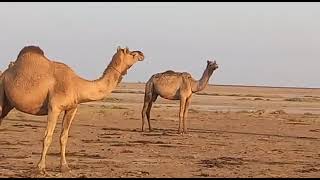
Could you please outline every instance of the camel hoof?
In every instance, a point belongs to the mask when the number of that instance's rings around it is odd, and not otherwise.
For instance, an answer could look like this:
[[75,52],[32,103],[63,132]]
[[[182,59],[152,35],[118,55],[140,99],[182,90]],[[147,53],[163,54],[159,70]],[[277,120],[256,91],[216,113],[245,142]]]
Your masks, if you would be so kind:
[[70,173],[71,171],[71,167],[70,169],[68,165],[62,165],[60,168],[61,173]]
[[45,168],[39,168],[35,171],[35,175],[36,174],[44,176],[48,175],[47,170],[46,172]]

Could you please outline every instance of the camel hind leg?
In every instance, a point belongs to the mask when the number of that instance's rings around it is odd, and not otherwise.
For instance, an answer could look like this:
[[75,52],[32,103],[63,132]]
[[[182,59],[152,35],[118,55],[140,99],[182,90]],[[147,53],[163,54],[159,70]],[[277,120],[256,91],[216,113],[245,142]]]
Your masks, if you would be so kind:
[[144,129],[145,118],[147,115],[149,127],[149,130],[151,130],[150,119],[150,112],[152,104],[152,101],[156,99],[152,98],[155,96],[153,92],[153,85],[151,81],[149,80],[146,84],[145,91],[144,102],[141,114],[142,116],[142,123],[141,130],[143,133]]
[[[0,117],[2,116],[3,111],[5,102],[4,101],[5,99],[4,94],[5,96],[2,82],[0,82]],[[1,124],[3,118],[0,118],[0,122],[0,126]]]
[[0,118],[0,126],[2,122],[2,121],[8,114],[13,108],[12,106],[7,103],[5,103],[7,104],[1,107],[3,107],[2,110]]
[[77,111],[77,106],[76,108],[66,111],[65,112],[62,125],[62,129],[60,137],[60,143],[61,153],[60,166],[61,172],[69,172],[70,170],[70,169],[67,163],[65,154],[69,131],[71,126],[71,124],[74,118]]
[[[152,103],[152,96],[151,96],[147,94],[145,94],[144,101],[144,103],[142,111],[142,125],[141,130],[143,133],[144,129],[145,117],[147,115],[147,111],[150,103]],[[150,123],[149,126],[150,128]]]
[[150,114],[153,103],[154,102],[156,101],[158,95],[153,94],[155,95],[152,96],[152,100],[149,102],[146,113],[148,122],[149,130],[150,131],[152,131],[150,120]]

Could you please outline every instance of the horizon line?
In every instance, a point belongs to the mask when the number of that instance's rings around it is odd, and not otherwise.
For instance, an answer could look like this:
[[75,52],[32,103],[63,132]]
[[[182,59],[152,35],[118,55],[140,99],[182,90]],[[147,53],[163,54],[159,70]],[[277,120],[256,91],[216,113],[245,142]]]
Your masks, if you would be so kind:
[[[229,86],[246,87],[252,87],[269,88],[280,88],[297,89],[320,89],[320,87],[311,87],[295,86],[276,86],[260,85],[252,85],[236,84],[210,84],[210,83],[207,85],[212,86]],[[144,84],[147,82],[137,81],[136,82],[130,81],[125,81],[120,83],[127,83],[131,84],[135,83],[140,84]]]

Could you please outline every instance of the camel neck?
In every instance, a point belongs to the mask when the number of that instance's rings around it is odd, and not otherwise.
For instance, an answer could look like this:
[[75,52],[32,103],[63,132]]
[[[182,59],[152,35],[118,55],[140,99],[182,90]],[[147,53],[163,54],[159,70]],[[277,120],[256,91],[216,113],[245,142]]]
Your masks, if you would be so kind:
[[207,85],[211,76],[213,73],[213,71],[209,71],[209,70],[210,69],[206,68],[203,73],[201,78],[197,81],[194,82],[192,86],[192,90],[193,92],[197,92],[203,90]]
[[84,81],[81,86],[79,98],[79,102],[83,103],[84,102],[94,101],[101,100],[111,93],[114,88],[118,85],[122,79],[122,75],[118,69],[118,67],[108,66],[108,68],[104,72],[102,77],[96,80],[92,81]]

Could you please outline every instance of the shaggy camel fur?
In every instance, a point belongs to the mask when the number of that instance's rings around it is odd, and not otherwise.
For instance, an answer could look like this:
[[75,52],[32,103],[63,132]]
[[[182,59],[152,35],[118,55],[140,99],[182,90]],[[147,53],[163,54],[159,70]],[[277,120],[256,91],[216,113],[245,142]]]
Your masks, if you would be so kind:
[[123,49],[118,47],[117,51],[113,56],[111,61],[100,78],[92,81],[86,80],[80,77],[69,67],[65,64],[48,59],[40,48],[36,46],[26,46],[20,52],[13,66],[4,72],[0,79],[0,121],[14,108],[22,112],[34,115],[47,115],[47,125],[44,138],[41,157],[37,166],[40,173],[46,173],[45,169],[46,155],[49,147],[52,141],[52,136],[60,113],[64,112],[62,127],[60,138],[61,157],[60,162],[60,168],[62,172],[69,171],[70,169],[67,164],[65,153],[69,130],[77,110],[78,104],[91,101],[101,100],[111,93],[127,72],[130,67],[138,61],[142,61],[144,57],[143,53],[139,51],[131,51],[127,48]]
[[[213,73],[218,67],[216,61],[207,61],[207,65],[205,70],[200,80],[197,81],[193,79],[189,73],[185,72],[175,72],[170,70],[152,75],[150,79],[147,82],[145,88],[144,104],[142,110],[142,131],[144,131],[145,116],[147,116],[148,123],[150,132],[152,129],[150,123],[150,113],[153,102],[155,102],[158,96],[158,95],[163,98],[171,100],[180,100],[179,124],[178,133],[187,133],[185,125],[185,121],[192,94],[199,91],[203,90],[207,86],[209,79]],[[183,131],[181,132],[180,123],[183,122]]]

